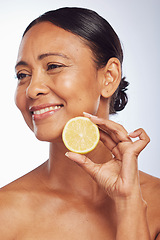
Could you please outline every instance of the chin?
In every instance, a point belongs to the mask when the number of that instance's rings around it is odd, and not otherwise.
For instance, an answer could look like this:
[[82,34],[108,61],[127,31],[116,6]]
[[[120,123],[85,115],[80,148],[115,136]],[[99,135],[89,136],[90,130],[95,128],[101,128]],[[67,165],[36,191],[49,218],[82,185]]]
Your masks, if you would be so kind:
[[45,131],[45,133],[40,132],[36,132],[35,134],[36,138],[40,141],[51,142],[57,142],[61,141],[62,143],[62,133],[58,134],[53,134],[55,135],[48,133],[48,135]]

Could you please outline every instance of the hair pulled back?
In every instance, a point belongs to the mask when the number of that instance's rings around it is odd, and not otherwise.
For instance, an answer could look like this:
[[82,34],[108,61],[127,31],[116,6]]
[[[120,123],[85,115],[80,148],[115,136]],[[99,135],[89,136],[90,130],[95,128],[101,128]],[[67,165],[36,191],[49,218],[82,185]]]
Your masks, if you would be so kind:
[[[107,63],[110,58],[115,57],[119,60],[122,67],[123,57],[123,53],[120,41],[117,35],[109,23],[103,18],[95,12],[91,10],[83,8],[71,7],[72,8],[67,7],[47,12],[32,21],[26,29],[23,35],[24,36],[29,29],[38,23],[48,21],[59,27],[60,27],[72,33],[81,37],[90,48],[94,56],[94,60],[96,64],[98,69],[104,67]],[[110,105],[110,114],[112,114],[122,110],[128,102],[128,98],[125,92],[129,83],[122,78],[118,88],[117,88],[116,92],[112,95]]]

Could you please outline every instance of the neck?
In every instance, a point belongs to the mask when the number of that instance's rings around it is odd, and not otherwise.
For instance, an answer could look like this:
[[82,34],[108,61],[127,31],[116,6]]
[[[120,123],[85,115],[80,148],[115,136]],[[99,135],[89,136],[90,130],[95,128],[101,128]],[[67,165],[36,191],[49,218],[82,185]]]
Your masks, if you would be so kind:
[[[64,147],[63,143],[51,143],[50,146],[50,153],[49,160],[47,163],[47,180],[50,188],[58,190],[65,192],[69,194],[76,195],[89,198],[94,198],[96,199],[97,197],[103,199],[105,198],[105,194],[102,189],[100,189],[94,180],[82,169],[75,163],[69,159],[65,156],[65,152],[68,150]],[[86,155],[94,162],[97,163],[103,163],[109,161],[111,158],[111,153],[107,150],[106,149],[101,142],[100,142],[94,151]]]

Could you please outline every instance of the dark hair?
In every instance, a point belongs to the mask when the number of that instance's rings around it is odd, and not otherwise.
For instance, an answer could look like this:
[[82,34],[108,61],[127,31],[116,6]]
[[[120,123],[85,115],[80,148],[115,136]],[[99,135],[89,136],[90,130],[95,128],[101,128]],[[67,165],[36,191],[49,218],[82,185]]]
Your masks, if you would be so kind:
[[[103,18],[95,12],[91,10],[83,8],[71,7],[73,8],[66,7],[47,12],[32,21],[26,29],[23,35],[24,36],[29,29],[38,23],[48,21],[59,27],[60,27],[76,35],[80,36],[91,49],[95,59],[93,60],[96,62],[97,68],[101,68],[105,66],[110,58],[114,57],[118,58],[122,66],[123,58],[123,53],[120,41],[117,35],[109,23]],[[129,83],[125,81],[125,77],[121,79],[119,86],[111,98],[110,107],[110,114],[123,110],[128,101],[128,98],[125,92]]]

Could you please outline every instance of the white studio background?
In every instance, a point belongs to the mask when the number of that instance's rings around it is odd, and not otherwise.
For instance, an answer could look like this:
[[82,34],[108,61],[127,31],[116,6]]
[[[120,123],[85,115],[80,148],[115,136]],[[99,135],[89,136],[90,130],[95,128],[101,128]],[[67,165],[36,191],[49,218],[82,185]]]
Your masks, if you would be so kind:
[[107,0],[81,0],[77,1],[73,0],[61,0],[57,1],[51,0],[28,0],[24,1],[16,0],[2,0],[0,3],[0,85],[1,89],[0,100],[1,106],[0,129],[1,140],[0,149],[1,153],[0,164],[0,187],[12,181],[28,172],[48,159],[48,144],[37,140],[26,125],[20,113],[14,103],[14,94],[17,80],[15,78],[14,67],[16,60],[18,49],[22,34],[27,25],[35,18],[46,11],[66,6],[86,7],[96,11],[109,21],[118,34],[122,42],[124,50],[124,61],[123,72],[130,84],[128,92],[129,98],[129,102],[126,109],[112,119],[124,125],[126,129],[130,132],[137,128],[142,127],[146,130],[150,137],[151,141],[147,148],[141,154],[139,158],[139,168],[148,173],[155,176],[160,177],[160,145],[159,141],[160,127],[159,129],[160,117],[159,108],[160,96],[159,92],[160,86],[160,64],[159,60],[160,52],[160,0],[137,0],[133,1],[123,0],[117,0],[113,1]]

